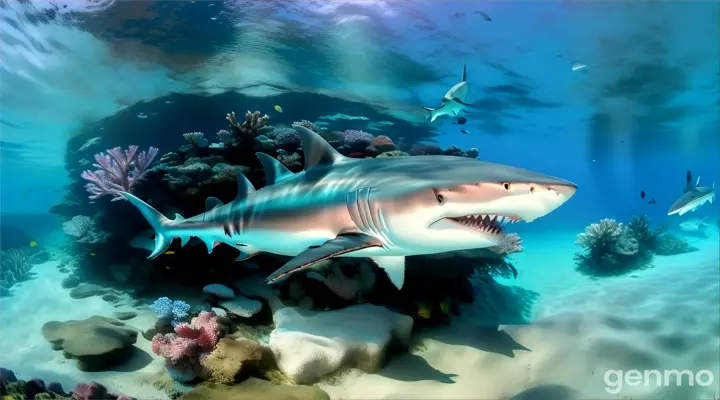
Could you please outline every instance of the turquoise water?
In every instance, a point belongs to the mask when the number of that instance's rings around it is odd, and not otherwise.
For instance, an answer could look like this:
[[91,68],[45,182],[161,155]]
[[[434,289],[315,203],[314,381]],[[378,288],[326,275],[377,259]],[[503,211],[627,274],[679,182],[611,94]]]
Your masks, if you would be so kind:
[[[256,392],[256,397],[367,398],[712,398],[720,395],[718,354],[718,208],[713,196],[719,168],[720,47],[717,2],[585,2],[179,1],[0,1],[0,130],[1,366],[23,380],[42,379],[46,388],[2,381],[3,396],[51,396],[50,382],[61,382],[66,398],[227,398],[234,391]],[[133,145],[153,156],[146,165],[136,158],[132,165],[145,173],[136,185],[122,187],[168,218],[197,216],[200,226],[172,225],[117,193],[90,199],[83,171],[96,171],[93,156]],[[190,322],[203,311],[212,312],[211,340],[203,346],[182,335],[153,302],[166,296],[191,307],[177,322]],[[622,387],[610,381],[618,371],[687,371],[698,383],[622,379]],[[537,220],[507,225],[500,237],[481,230],[495,229],[494,215]],[[269,286],[262,280],[288,264],[307,268]],[[188,346],[180,362],[161,349],[174,338]],[[431,121],[425,108],[442,106],[463,108]],[[235,348],[223,376],[212,363]],[[467,92],[449,92],[466,67]],[[499,241],[511,247],[521,237],[521,252],[496,251]],[[111,393],[83,394],[92,380]],[[491,215],[463,229],[464,215]],[[690,212],[669,215],[684,195]],[[372,249],[344,258],[337,252],[359,247]],[[268,153],[271,161],[258,162],[255,152]],[[246,360],[249,347],[263,359]],[[705,371],[717,379],[703,386]],[[369,260],[376,255],[411,257]],[[239,126],[225,118],[235,111]],[[77,340],[80,330],[96,332]],[[207,381],[226,385],[206,389]]]

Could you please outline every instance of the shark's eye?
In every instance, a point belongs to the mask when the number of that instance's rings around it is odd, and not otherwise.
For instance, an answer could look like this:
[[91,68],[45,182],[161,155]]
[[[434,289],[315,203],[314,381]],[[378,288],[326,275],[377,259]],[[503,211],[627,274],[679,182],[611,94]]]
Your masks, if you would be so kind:
[[510,186],[510,184],[506,182],[501,185],[507,190],[509,190]]
[[440,205],[443,205],[444,203],[444,198],[442,194],[437,194],[436,197],[437,200]]

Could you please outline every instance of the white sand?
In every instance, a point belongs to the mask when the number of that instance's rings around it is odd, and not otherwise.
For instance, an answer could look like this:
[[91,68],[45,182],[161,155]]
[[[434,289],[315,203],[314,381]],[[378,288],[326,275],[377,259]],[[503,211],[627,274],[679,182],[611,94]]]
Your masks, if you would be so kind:
[[[519,326],[500,326],[502,332],[491,332],[461,318],[450,326],[422,332],[424,349],[394,359],[379,375],[352,372],[338,383],[319,385],[336,399],[500,399],[532,389],[516,399],[559,400],[571,398],[655,398],[680,399],[707,398],[720,394],[718,300],[718,234],[713,230],[709,239],[694,243],[701,251],[685,255],[655,258],[655,268],[635,273],[636,277],[612,278],[593,281],[575,272],[572,258],[574,234],[559,238],[525,237],[525,252],[514,257],[520,276],[513,284],[541,293],[534,324]],[[113,311],[131,310],[128,306],[117,308],[97,297],[75,300],[59,284],[64,275],[57,271],[54,261],[34,267],[39,277],[14,288],[14,297],[0,299],[0,366],[12,369],[20,379],[38,378],[62,383],[66,390],[71,390],[76,383],[94,380],[106,385],[109,390],[134,396],[139,399],[168,398],[149,383],[163,367],[162,360],[154,357],[151,363],[136,371],[87,373],[76,370],[73,360],[65,360],[60,352],[52,351],[39,331],[46,321],[81,319],[94,315],[112,316]],[[673,369],[712,370],[716,379],[712,387],[686,386],[679,388],[637,387],[626,386],[617,395],[606,392],[603,376],[606,369]],[[149,329],[155,318],[151,313],[134,310],[140,315],[125,323],[139,330]],[[139,335],[137,346],[150,355],[149,342]]]
[[36,278],[13,287],[14,296],[0,299],[0,366],[12,370],[19,379],[28,380],[34,378],[43,379],[46,383],[55,381],[61,383],[66,392],[71,391],[76,384],[94,380],[106,386],[108,390],[117,394],[125,394],[140,399],[167,399],[169,395],[151,386],[155,376],[164,369],[164,362],[150,351],[150,344],[139,332],[136,346],[143,351],[137,351],[128,365],[116,371],[96,372],[81,372],[75,366],[75,360],[66,360],[60,351],[53,351],[41,334],[41,327],[46,322],[54,320],[61,321],[85,319],[93,315],[112,317],[115,311],[136,311],[138,316],[123,323],[141,332],[153,326],[155,317],[150,310],[136,310],[127,305],[118,307],[97,297],[76,300],[69,297],[69,290],[61,288],[61,281],[66,275],[56,269],[58,263],[52,261],[32,267]]
[[[572,258],[574,234],[558,238],[526,237],[526,252],[514,257],[519,273],[517,285],[540,293],[535,320],[532,324],[521,326],[500,326],[501,333],[485,330],[470,321],[457,321],[450,327],[437,328],[421,334],[425,338],[423,350],[394,359],[380,374],[372,375],[352,372],[338,383],[320,385],[335,399],[496,399],[504,398],[560,400],[574,398],[620,399],[625,398],[682,399],[711,398],[720,395],[720,360],[718,284],[719,251],[717,231],[713,231],[708,239],[700,242],[690,239],[700,252],[668,257],[656,257],[653,268],[635,273],[636,277],[610,278],[593,281],[575,272]],[[678,388],[672,375],[668,387],[658,387],[653,375],[648,387],[623,385],[622,390],[613,394],[606,392],[605,371],[620,370],[711,370],[716,381],[709,387],[689,386],[687,376],[683,377],[682,386]],[[610,375],[610,390],[614,389],[614,375]]]

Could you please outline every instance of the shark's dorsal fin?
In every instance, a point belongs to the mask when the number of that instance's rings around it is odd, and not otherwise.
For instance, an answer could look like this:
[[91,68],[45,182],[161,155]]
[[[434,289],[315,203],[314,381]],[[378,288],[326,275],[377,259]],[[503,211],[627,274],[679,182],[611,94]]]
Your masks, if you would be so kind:
[[685,193],[690,192],[688,191],[692,190],[692,174],[690,170],[687,170],[686,175],[686,186],[684,192]]
[[208,197],[205,203],[205,207],[206,211],[209,211],[219,206],[223,205],[222,201],[214,197]]
[[175,213],[175,217],[174,221],[182,221],[184,220],[184,216],[183,218],[179,213]]
[[271,185],[280,181],[293,175],[293,173],[283,165],[280,161],[269,155],[264,153],[258,152],[256,155],[263,166],[265,174],[266,185]]
[[328,165],[345,160],[345,157],[334,149],[328,142],[316,133],[300,125],[293,125],[293,127],[299,134],[301,140],[305,163],[304,169],[307,170],[319,165]]
[[242,201],[250,195],[254,193],[256,190],[252,184],[242,172],[238,171],[236,174],[237,188],[237,194],[235,200],[238,201]]
[[462,82],[466,82],[466,66],[464,63],[463,67],[461,79]]

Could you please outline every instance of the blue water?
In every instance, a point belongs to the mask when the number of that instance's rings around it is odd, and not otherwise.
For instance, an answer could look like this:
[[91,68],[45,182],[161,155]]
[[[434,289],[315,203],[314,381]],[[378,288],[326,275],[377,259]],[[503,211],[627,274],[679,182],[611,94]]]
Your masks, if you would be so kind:
[[[142,1],[0,1],[0,179],[0,248],[50,251],[53,263],[73,258],[92,266],[93,273],[115,264],[138,264],[147,254],[126,244],[149,226],[124,202],[87,204],[80,177],[80,158],[117,146],[159,147],[157,159],[187,143],[181,134],[202,131],[212,143],[218,130],[229,129],[224,114],[235,110],[241,120],[246,110],[270,115],[270,126],[290,126],[294,121],[309,120],[331,131],[359,130],[390,137],[397,144],[432,143],[442,148],[479,149],[479,160],[515,166],[568,180],[578,185],[577,193],[557,210],[530,224],[516,224],[511,228],[525,240],[526,250],[516,261],[522,287],[536,281],[536,269],[529,265],[535,258],[562,258],[555,271],[571,281],[575,235],[605,217],[628,223],[634,215],[645,215],[653,227],[665,226],[700,249],[693,260],[716,262],[717,202],[707,203],[683,217],[666,215],[686,187],[686,170],[707,187],[720,181],[720,22],[720,4],[710,1],[595,2],[572,0],[539,2],[379,1]],[[464,64],[467,68],[470,104],[463,112],[467,125],[447,115],[430,124],[422,107],[437,107],[446,91],[458,81]],[[154,187],[143,192],[169,216],[179,207],[186,218],[200,212],[208,194],[228,201],[233,189],[192,197]],[[62,224],[75,214],[95,217],[114,239],[102,245],[77,244],[62,232]],[[195,262],[222,263],[226,253],[200,259],[194,246],[184,262],[154,263],[151,268],[193,270]],[[36,281],[50,286],[44,273],[37,273],[3,301],[18,301]],[[703,236],[681,231],[680,222],[703,217],[709,234]],[[184,276],[166,289],[183,293],[182,285],[206,283]],[[87,278],[89,282],[123,291],[128,285]],[[99,138],[99,146],[86,153],[77,151],[90,138]],[[64,382],[91,381],[93,376],[74,375]],[[252,169],[249,180],[258,182],[263,174]],[[51,359],[49,355],[37,355],[29,364]],[[363,398],[364,393],[350,391],[347,398]],[[59,311],[74,299],[57,302]],[[575,62],[587,66],[573,72]],[[57,207],[78,203],[62,212]],[[88,318],[80,311],[71,318]],[[495,396],[493,391],[473,395]]]

